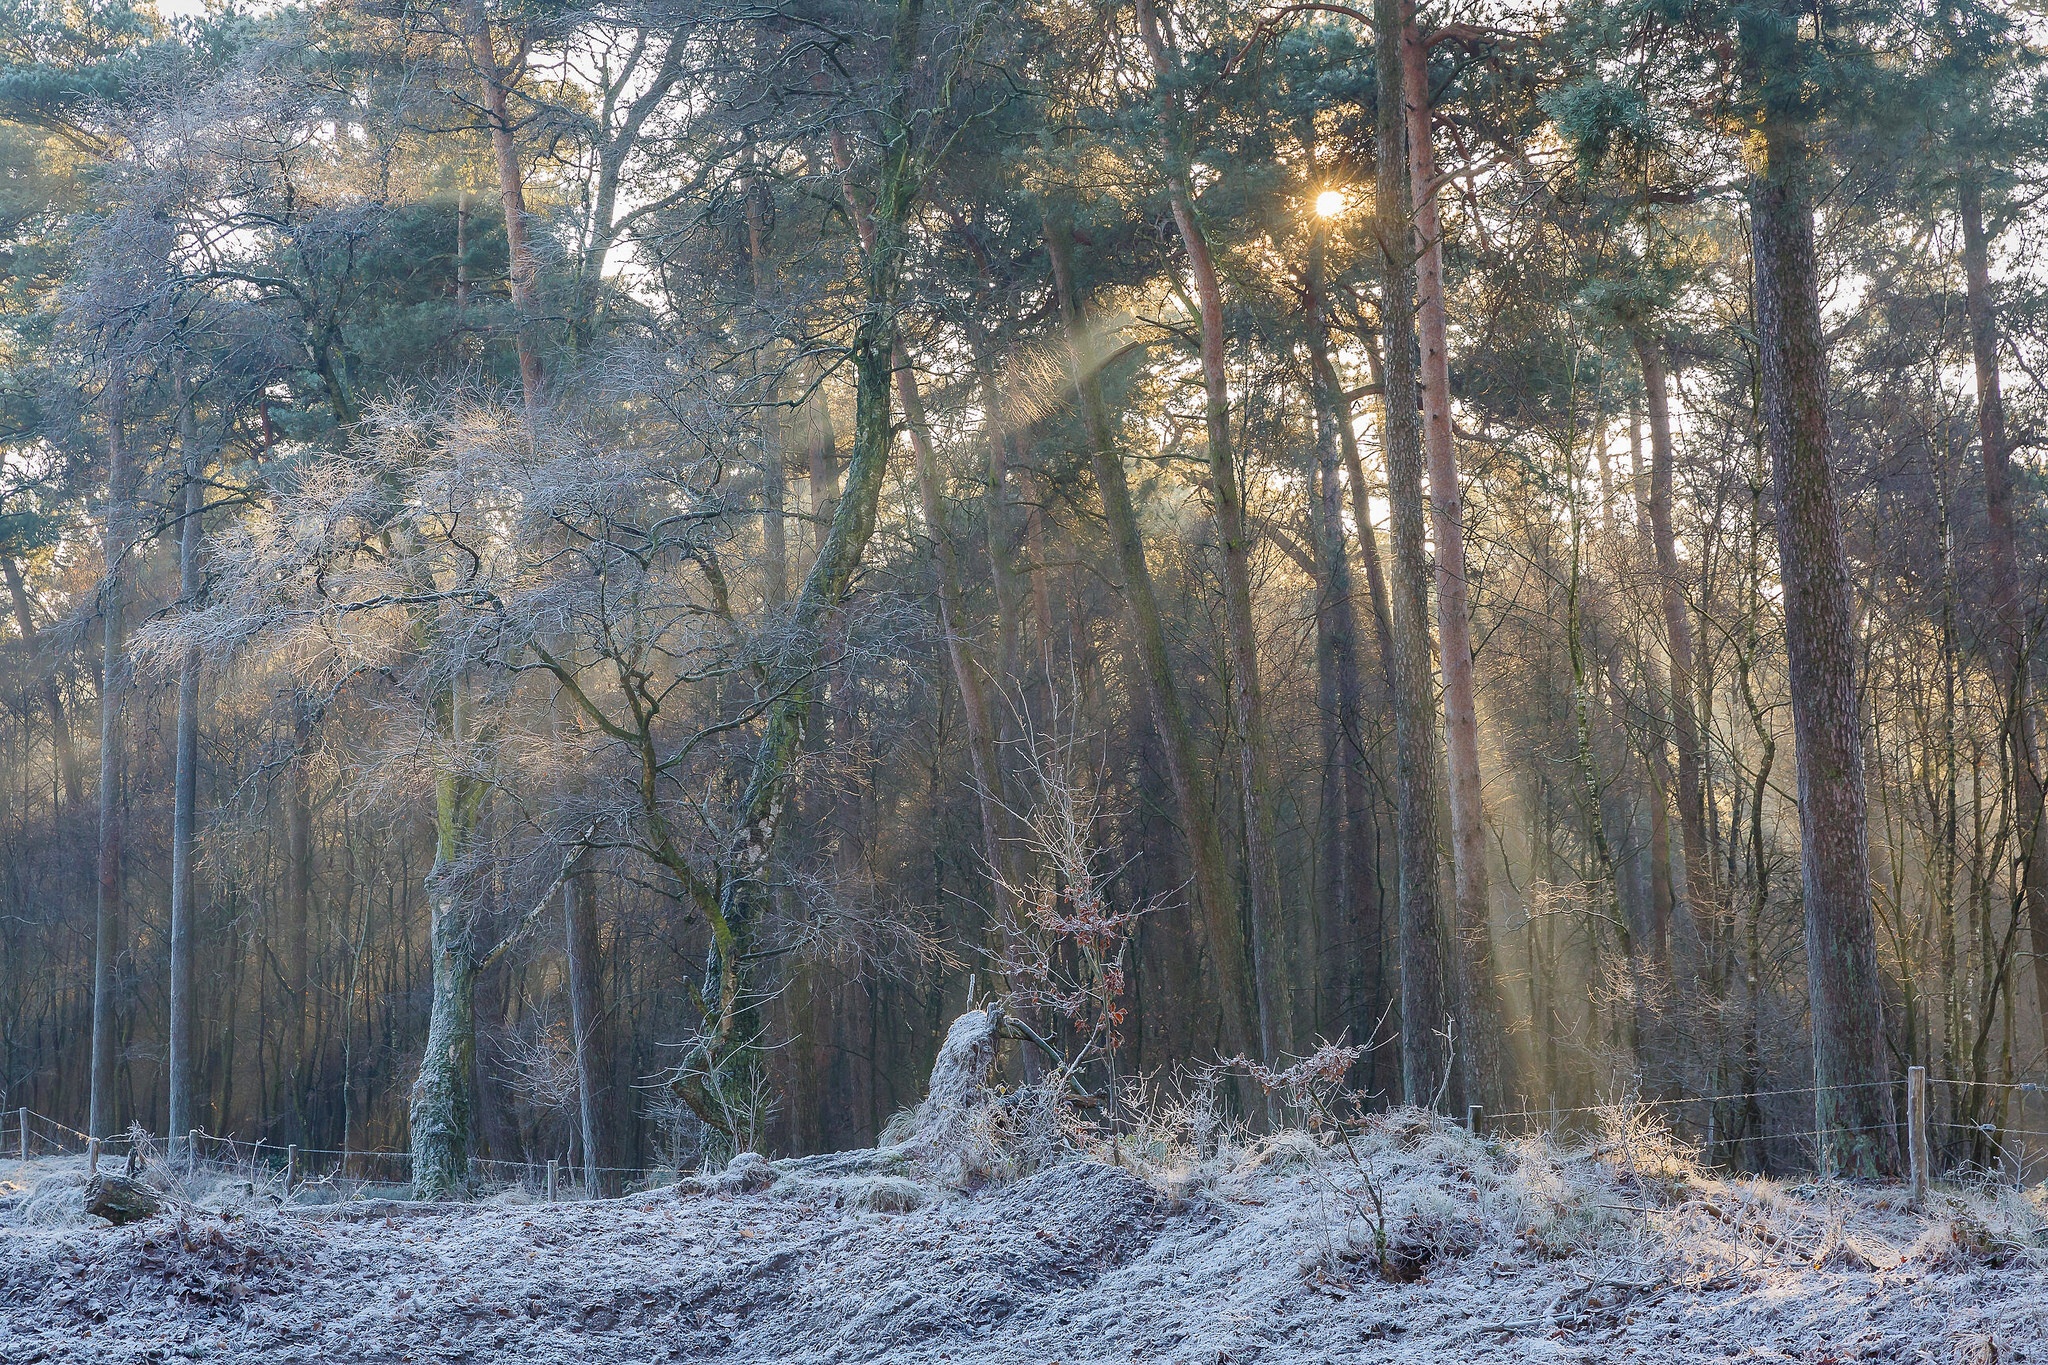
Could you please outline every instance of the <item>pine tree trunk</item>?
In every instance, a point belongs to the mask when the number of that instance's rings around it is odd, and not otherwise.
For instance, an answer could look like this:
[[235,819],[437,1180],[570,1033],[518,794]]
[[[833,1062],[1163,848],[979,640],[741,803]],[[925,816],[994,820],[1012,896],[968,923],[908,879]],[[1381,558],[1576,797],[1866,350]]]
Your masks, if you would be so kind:
[[1649,525],[1658,574],[1669,666],[1669,711],[1676,758],[1675,786],[1688,898],[1711,906],[1715,876],[1708,840],[1703,787],[1702,738],[1696,709],[1695,644],[1684,588],[1684,570],[1678,558],[1672,514],[1675,456],[1662,339],[1638,333],[1633,337],[1646,397],[1650,436]]
[[116,961],[123,930],[122,846],[124,827],[121,788],[125,735],[127,676],[124,654],[124,563],[129,525],[128,492],[129,477],[125,425],[126,379],[117,369],[109,380],[105,395],[108,461],[108,497],[103,541],[101,735],[89,1116],[88,1131],[95,1136],[110,1136],[115,1124],[114,1086]]
[[1407,1104],[1430,1106],[1450,1083],[1449,1020],[1438,811],[1437,719],[1427,618],[1431,566],[1425,544],[1422,444],[1416,405],[1414,269],[1405,133],[1400,0],[1375,0],[1377,76],[1379,81],[1377,214],[1383,266],[1381,309],[1384,347],[1383,422],[1393,545],[1389,616],[1397,756],[1397,829],[1400,865],[1399,951],[1402,1004],[1401,1039],[1403,1093]]
[[1990,291],[1987,236],[1983,220],[1982,189],[1974,174],[1967,170],[1959,182],[1959,214],[1962,221],[1966,286],[1989,532],[1991,594],[2005,696],[2007,745],[2013,766],[2016,837],[2023,870],[2024,906],[2032,945],[2037,997],[2044,1033],[2048,1036],[2048,851],[2040,850],[2044,795],[2031,693],[2030,633],[2022,591],[2013,508],[2011,460],[1999,374],[1997,321]]
[[1882,993],[1871,908],[1862,741],[1856,683],[1855,623],[1832,474],[1826,401],[1827,355],[1821,321],[1809,178],[1812,172],[1801,130],[1773,111],[1763,124],[1765,164],[1750,187],[1764,424],[1775,492],[1801,827],[1801,864],[1816,1088],[1816,1126],[1822,1133],[1824,1165],[1852,1176],[1892,1175],[1898,1164],[1882,1032]]
[[[196,645],[187,645],[179,659],[170,894],[170,938],[168,1070],[168,1138],[174,1153],[180,1150],[192,1126],[193,863],[196,822],[196,773],[198,762],[199,651]],[[186,379],[184,357],[175,361],[174,380],[183,463],[183,512],[179,538],[180,606],[188,612],[196,607],[201,585],[198,555],[203,499],[203,463],[197,440],[196,419]]]
[[515,342],[525,405],[530,414],[537,409],[542,397],[543,370],[535,328],[538,322],[538,264],[530,245],[523,185],[509,104],[509,86],[520,70],[499,65],[489,21],[480,0],[467,0],[463,10],[464,25],[484,97],[509,254],[508,287],[515,320]]
[[1333,971],[1339,998],[1326,1012],[1325,1029],[1349,1029],[1354,1041],[1368,1038],[1383,1000],[1382,927],[1374,821],[1366,784],[1367,757],[1364,746],[1365,701],[1358,659],[1355,589],[1344,528],[1343,467],[1359,465],[1350,407],[1329,352],[1323,242],[1318,235],[1311,248],[1307,295],[1312,390],[1317,426],[1317,476],[1314,522],[1319,534],[1317,563],[1323,579],[1318,586],[1319,669],[1326,646],[1332,674],[1326,692],[1318,691],[1325,707],[1325,765],[1336,764],[1340,780],[1334,792],[1326,774],[1323,799],[1342,798],[1341,822],[1324,817],[1324,837],[1341,839],[1341,845],[1325,847],[1342,899],[1337,921],[1350,946],[1337,946],[1342,966]]
[[1467,1101],[1498,1105],[1514,1088],[1502,1070],[1504,1025],[1492,948],[1482,785],[1461,488],[1453,438],[1441,229],[1437,209],[1426,47],[1415,23],[1413,0],[1405,0],[1402,38],[1403,94],[1415,231],[1423,421],[1434,548],[1455,907],[1455,954],[1460,1012],[1459,1044],[1466,1052]]
[[[1265,1061],[1276,1062],[1291,1049],[1289,934],[1280,900],[1280,879],[1274,840],[1264,707],[1252,595],[1249,530],[1245,518],[1230,421],[1225,320],[1219,280],[1205,235],[1194,211],[1192,190],[1178,151],[1168,148],[1166,177],[1169,203],[1193,276],[1200,330],[1200,356],[1204,382],[1207,453],[1212,511],[1222,552],[1224,597],[1230,671],[1232,737],[1236,754],[1250,897],[1252,953],[1260,1043]],[[1169,86],[1176,70],[1149,0],[1137,0],[1137,21],[1152,62],[1157,103],[1170,109]]]
[[1204,801],[1194,739],[1166,644],[1162,619],[1123,466],[1103,406],[1086,320],[1077,291],[1066,225],[1049,216],[1045,234],[1075,384],[1110,539],[1115,548],[1144,679],[1188,849],[1197,914],[1195,925],[1221,1008],[1221,1039],[1228,1052],[1247,1055],[1253,1046],[1255,1011],[1237,903],[1213,815]]

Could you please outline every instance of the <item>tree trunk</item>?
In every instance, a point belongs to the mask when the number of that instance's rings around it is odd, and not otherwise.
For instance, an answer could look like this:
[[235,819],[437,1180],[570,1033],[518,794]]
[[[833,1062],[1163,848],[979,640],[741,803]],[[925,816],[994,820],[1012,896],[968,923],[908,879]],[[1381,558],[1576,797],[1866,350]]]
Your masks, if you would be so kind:
[[[822,643],[827,622],[848,591],[873,532],[893,433],[891,396],[897,345],[895,316],[907,243],[907,224],[920,184],[906,88],[919,40],[924,0],[898,0],[890,41],[876,191],[867,208],[874,234],[863,263],[864,299],[849,348],[856,389],[855,431],[844,486],[818,554],[795,599],[792,624],[798,638]],[[719,1001],[705,1041],[683,1066],[697,1068],[708,1085],[746,1084],[759,1064],[758,1043],[748,1023],[759,1010],[750,985],[752,939],[762,882],[787,805],[787,779],[803,745],[821,650],[816,644],[784,669],[763,720],[738,812],[736,843],[710,914],[714,947],[705,996]],[[683,1095],[705,1117],[708,1096],[686,1084]]]
[[[1671,975],[1670,924],[1674,903],[1669,822],[1670,793],[1673,782],[1669,752],[1670,724],[1662,698],[1653,682],[1645,687],[1645,708],[1649,718],[1646,763],[1650,785],[1650,849],[1653,918],[1648,949],[1666,979]],[[1638,538],[1655,559],[1657,554],[1652,510],[1652,476],[1643,458],[1640,401],[1632,396],[1629,418],[1629,436]]]
[[1381,308],[1384,346],[1383,421],[1394,556],[1389,615],[1397,756],[1397,830],[1400,863],[1399,948],[1402,1001],[1401,1040],[1403,1093],[1407,1104],[1430,1106],[1450,1082],[1452,1030],[1446,1007],[1444,924],[1438,822],[1437,715],[1432,682],[1427,598],[1432,570],[1425,544],[1422,446],[1416,404],[1413,258],[1403,103],[1401,0],[1375,0],[1377,74],[1380,91],[1377,114],[1378,172],[1376,200],[1383,269]]
[[1194,739],[1166,643],[1162,619],[1122,462],[1103,405],[1088,325],[1076,287],[1068,228],[1049,214],[1045,234],[1073,376],[1110,537],[1116,552],[1148,697],[1158,728],[1176,807],[1187,842],[1197,914],[1195,927],[1220,1000],[1222,1046],[1236,1054],[1250,1053],[1255,1013],[1238,907],[1213,815],[1204,801]]
[[[199,649],[189,644],[179,658],[170,897],[170,945],[168,1071],[168,1137],[173,1153],[179,1152],[192,1126],[193,857],[196,822],[196,773],[198,762]],[[197,424],[185,372],[184,357],[179,356],[174,371],[179,434],[183,458],[182,522],[179,535],[180,609],[195,610],[201,588],[198,553],[204,497],[203,462],[197,438]]]
[[[1264,711],[1252,594],[1250,547],[1230,423],[1225,320],[1219,281],[1206,238],[1194,211],[1192,190],[1178,148],[1168,147],[1166,176],[1169,204],[1193,274],[1200,327],[1200,356],[1205,388],[1205,422],[1213,515],[1222,550],[1224,599],[1230,663],[1231,707],[1250,888],[1252,953],[1261,1049],[1266,1061],[1275,1063],[1292,1048],[1288,1001],[1290,957],[1273,831]],[[1136,0],[1137,20],[1154,69],[1156,101],[1164,112],[1172,107],[1170,84],[1176,72],[1150,0]],[[1170,118],[1168,138],[1179,138]]]
[[285,1072],[291,1079],[293,1116],[302,1141],[311,1142],[307,1079],[313,1068],[307,1045],[311,1028],[310,945],[313,912],[314,856],[313,814],[309,766],[313,719],[309,698],[293,696],[294,743],[292,757],[285,774],[286,830],[286,987],[289,994],[286,1038],[290,1051]]
[[1402,33],[1403,89],[1415,231],[1423,420],[1434,548],[1453,873],[1461,1045],[1465,1050],[1468,1102],[1499,1103],[1514,1089],[1502,1071],[1504,1025],[1492,949],[1482,786],[1461,489],[1453,438],[1441,232],[1437,209],[1426,47],[1415,23],[1413,0],[1404,0]]
[[594,876],[587,866],[577,866],[564,881],[562,891],[571,1016],[577,1071],[580,1131],[587,1194],[604,1198],[618,1193],[620,1160],[616,1144],[615,1105],[609,1080],[613,1054],[609,1017],[601,993],[601,963]]
[[1999,374],[1997,324],[1988,275],[1988,240],[1983,219],[1982,188],[1974,173],[1966,170],[1959,183],[1959,209],[1962,222],[1966,284],[1989,534],[1991,594],[2005,692],[2005,738],[2014,771],[2015,830],[2023,872],[2024,905],[2032,944],[2037,999],[2044,1031],[2048,1035],[2048,858],[2039,847],[2044,795],[2031,697],[2029,628],[2022,591],[2014,520],[2010,454]]
[[123,929],[122,866],[123,814],[121,791],[127,676],[123,650],[125,593],[123,580],[129,518],[125,410],[126,379],[116,368],[105,393],[109,471],[103,547],[104,567],[101,605],[103,639],[97,875],[98,882],[95,925],[89,1115],[88,1130],[93,1136],[109,1136],[115,1123],[113,1086],[114,1082],[116,961]]
[[1764,424],[1775,492],[1800,811],[1801,861],[1816,1088],[1816,1127],[1823,1133],[1823,1165],[1856,1177],[1893,1174],[1898,1164],[1882,1032],[1882,994],[1871,909],[1862,742],[1855,673],[1855,623],[1831,469],[1826,401],[1827,353],[1821,322],[1807,151],[1801,130],[1774,110],[1763,119],[1765,165],[1750,187]]
[[522,179],[509,104],[510,86],[524,70],[524,47],[512,68],[499,65],[489,19],[480,0],[466,0],[463,11],[464,26],[484,95],[509,253],[508,287],[515,320],[515,345],[521,375],[524,403],[530,415],[541,402],[543,372],[535,329],[538,323],[538,265],[529,243]]
[[1676,760],[1675,786],[1688,899],[1692,903],[1711,896],[1715,878],[1707,834],[1703,785],[1702,738],[1696,708],[1695,645],[1684,588],[1684,570],[1678,558],[1672,517],[1675,456],[1662,339],[1638,333],[1633,338],[1641,369],[1649,420],[1651,461],[1648,511],[1665,623],[1669,668],[1669,701]]
[[1351,941],[1336,977],[1340,992],[1337,1007],[1329,1011],[1325,1027],[1349,1028],[1354,1039],[1366,1040],[1376,1020],[1384,984],[1381,966],[1383,930],[1372,810],[1366,787],[1365,704],[1357,654],[1357,609],[1343,521],[1342,468],[1359,465],[1350,406],[1329,352],[1323,241],[1319,235],[1312,244],[1308,275],[1307,318],[1317,436],[1317,479],[1314,515],[1319,537],[1317,562],[1323,579],[1318,586],[1319,669],[1325,647],[1333,675],[1323,695],[1325,763],[1338,766],[1341,780],[1334,791],[1326,773],[1323,798],[1342,797],[1342,822],[1324,818],[1325,839],[1341,838],[1341,846],[1327,846],[1324,854],[1341,889],[1340,925]]

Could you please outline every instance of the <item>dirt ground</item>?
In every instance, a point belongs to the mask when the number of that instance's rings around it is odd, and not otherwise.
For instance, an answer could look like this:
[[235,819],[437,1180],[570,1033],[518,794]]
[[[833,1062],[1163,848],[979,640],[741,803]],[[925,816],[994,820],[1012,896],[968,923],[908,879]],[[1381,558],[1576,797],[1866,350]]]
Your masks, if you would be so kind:
[[1019,1179],[877,1201],[846,1184],[781,1178],[757,1163],[750,1178],[599,1202],[511,1205],[345,1219],[247,1204],[220,1212],[181,1211],[117,1229],[76,1212],[82,1169],[48,1162],[0,1179],[0,1362],[534,1362],[1030,1362],[1603,1362],[2048,1362],[2048,1231],[2038,1190],[1954,1189],[1909,1212],[1898,1192],[1722,1180],[1607,1145],[1574,1155],[1540,1142],[1489,1144],[1427,1122],[1387,1130],[1362,1150],[1296,1133],[1192,1164],[1076,1156]]

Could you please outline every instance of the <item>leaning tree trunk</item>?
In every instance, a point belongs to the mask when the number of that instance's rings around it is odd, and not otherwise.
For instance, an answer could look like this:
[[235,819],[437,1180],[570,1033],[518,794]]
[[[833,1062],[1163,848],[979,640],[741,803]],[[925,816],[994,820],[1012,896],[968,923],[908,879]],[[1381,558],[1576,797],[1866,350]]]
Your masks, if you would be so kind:
[[1765,165],[1750,187],[1763,421],[1775,492],[1801,827],[1801,862],[1816,1091],[1816,1116],[1826,1167],[1857,1176],[1891,1174],[1898,1164],[1882,1032],[1882,995],[1870,898],[1864,769],[1856,681],[1856,629],[1832,473],[1826,401],[1827,355],[1821,320],[1809,178],[1813,172],[1801,130],[1774,111],[1763,122]]
[[1402,33],[1403,93],[1415,234],[1422,394],[1437,596],[1438,645],[1441,662],[1456,929],[1455,957],[1469,1102],[1497,1102],[1513,1089],[1502,1071],[1504,1025],[1492,947],[1477,712],[1461,490],[1453,439],[1441,230],[1437,210],[1426,48],[1415,22],[1413,0],[1406,0]]
[[2022,591],[2014,519],[2010,453],[1997,360],[1997,323],[1990,294],[1987,236],[1983,220],[1982,189],[1974,174],[1966,171],[1959,184],[1959,207],[1963,232],[1967,307],[1971,336],[1990,543],[1991,593],[2005,691],[2006,741],[2013,769],[2016,835],[2023,874],[2023,901],[2033,947],[2037,1000],[2044,1031],[2048,1035],[2048,858],[2039,846],[2045,793],[2038,758],[2035,716],[2031,705],[2029,628]]
[[126,381],[116,357],[105,395],[108,460],[108,491],[103,544],[104,575],[101,588],[103,639],[97,874],[88,1132],[97,1137],[109,1136],[114,1122],[115,967],[123,921],[122,876],[123,813],[120,789],[124,746],[127,679],[123,649],[124,571],[128,526],[128,464],[125,436]]
[[1048,214],[1044,230],[1072,373],[1109,536],[1115,549],[1149,703],[1157,722],[1168,775],[1188,852],[1197,914],[1194,926],[1220,1002],[1220,1043],[1227,1051],[1242,1055],[1251,1051],[1255,1011],[1238,906],[1212,812],[1204,798],[1194,738],[1166,642],[1162,618],[1123,465],[1104,408],[1087,321],[1077,292],[1067,225]]
[[[168,1081],[169,1142],[176,1153],[192,1128],[193,857],[196,822],[196,772],[198,761],[199,649],[190,643],[181,651],[178,673],[170,909]],[[180,606],[187,611],[195,609],[200,590],[198,549],[203,505],[202,461],[197,438],[197,423],[186,378],[184,357],[175,361],[174,379],[183,462],[183,506],[179,540]]]
[[[1191,184],[1178,147],[1168,147],[1166,178],[1169,204],[1193,275],[1199,323],[1210,491],[1221,550],[1230,667],[1231,707],[1250,895],[1253,972],[1263,1059],[1275,1063],[1291,1048],[1288,999],[1290,957],[1274,839],[1263,698],[1251,582],[1250,543],[1230,423],[1225,320],[1219,280],[1206,237],[1195,213]],[[1154,70],[1156,101],[1163,111],[1174,108],[1170,85],[1176,71],[1150,0],[1137,0],[1137,21]],[[1169,118],[1169,139],[1178,136]]]
[[1383,424],[1393,542],[1393,566],[1389,588],[1397,759],[1398,836],[1400,869],[1399,944],[1402,1015],[1400,1032],[1404,1097],[1409,1104],[1430,1105],[1449,1082],[1451,1031],[1446,1002],[1444,926],[1438,821],[1437,714],[1431,675],[1431,649],[1427,620],[1431,568],[1425,542],[1422,447],[1416,405],[1414,271],[1405,136],[1400,0],[1375,0],[1377,74],[1379,79],[1377,216],[1383,268],[1381,311],[1384,339]]
[[791,607],[795,638],[813,642],[806,654],[776,670],[774,699],[766,710],[737,814],[736,840],[714,904],[707,907],[714,947],[704,996],[718,1001],[705,1038],[684,1065],[683,1096],[703,1118],[715,1115],[711,1090],[749,1089],[760,1064],[753,941],[768,862],[786,810],[788,776],[803,747],[826,627],[851,586],[873,532],[893,433],[891,397],[897,345],[896,311],[907,243],[907,223],[921,183],[907,94],[922,21],[923,0],[898,0],[890,42],[876,190],[866,209],[874,233],[863,259],[863,305],[849,347],[855,382],[855,430],[841,494],[815,560]]

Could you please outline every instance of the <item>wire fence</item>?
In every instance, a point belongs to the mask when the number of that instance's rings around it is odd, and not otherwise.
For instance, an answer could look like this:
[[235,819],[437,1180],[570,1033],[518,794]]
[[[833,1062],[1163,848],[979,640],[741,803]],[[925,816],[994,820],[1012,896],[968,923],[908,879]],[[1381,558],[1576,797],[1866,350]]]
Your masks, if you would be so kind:
[[[1822,1144],[1863,1132],[1889,1129],[1897,1133],[1903,1160],[1912,1140],[1907,1078],[1832,1087],[1790,1087],[1700,1095],[1650,1096],[1623,1093],[1604,1103],[1571,1106],[1554,1104],[1488,1112],[1473,1106],[1466,1125],[1496,1136],[1547,1134],[1558,1138],[1595,1135],[1624,1116],[1653,1116],[1677,1135],[1699,1146],[1705,1164],[1781,1170],[1822,1165]],[[1939,1103],[1930,1097],[1920,1121],[1927,1136],[1928,1158],[1938,1173],[1993,1175],[2018,1181],[2048,1177],[2048,1086],[2036,1081],[2008,1082],[1926,1076],[1925,1085],[1946,1088]],[[1890,1124],[1821,1128],[1814,1105],[1823,1092],[1844,1096],[1874,1090],[1893,1091],[1896,1118]]]
[[[1544,1135],[1558,1139],[1594,1137],[1621,1121],[1650,1116],[1699,1147],[1704,1163],[1788,1170],[1822,1165],[1822,1144],[1887,1127],[1896,1133],[1902,1153],[1913,1149],[1912,1114],[1905,1079],[1827,1088],[1834,1094],[1881,1089],[1897,1091],[1894,1123],[1822,1128],[1809,1105],[1824,1088],[1797,1087],[1703,1095],[1655,1096],[1621,1095],[1600,1104],[1529,1106],[1494,1113],[1472,1105],[1465,1118],[1473,1132],[1496,1138]],[[85,1155],[89,1160],[160,1164],[194,1177],[202,1173],[294,1200],[325,1202],[401,1197],[412,1188],[412,1155],[408,1151],[317,1148],[194,1131],[170,1145],[139,1128],[98,1138],[30,1109],[0,1109],[0,1160]],[[1945,1087],[1950,1097],[1939,1115],[1919,1112],[1923,1143],[1937,1171],[2024,1180],[2048,1176],[2048,1086],[2033,1081],[2005,1082],[1926,1077],[1925,1085]],[[545,1198],[594,1198],[593,1184],[629,1190],[675,1179],[675,1168],[586,1168],[561,1158],[516,1161],[471,1157],[468,1168],[472,1191],[486,1194],[517,1189]]]
[[[413,1186],[411,1152],[373,1149],[330,1149],[232,1137],[193,1129],[175,1144],[137,1127],[97,1138],[29,1108],[0,1109],[0,1160],[28,1161],[56,1157],[83,1157],[95,1166],[159,1166],[175,1176],[242,1182],[250,1194],[266,1194],[301,1202],[346,1202],[409,1196]],[[673,1168],[587,1167],[558,1157],[515,1161],[471,1156],[468,1167],[470,1192],[487,1195],[518,1189],[536,1197],[567,1199],[599,1198],[591,1183],[625,1190],[676,1178]]]

